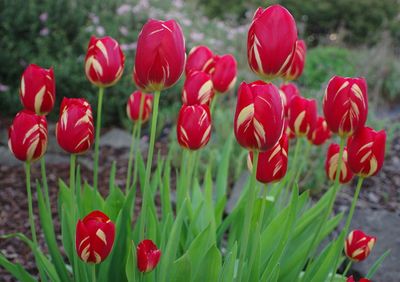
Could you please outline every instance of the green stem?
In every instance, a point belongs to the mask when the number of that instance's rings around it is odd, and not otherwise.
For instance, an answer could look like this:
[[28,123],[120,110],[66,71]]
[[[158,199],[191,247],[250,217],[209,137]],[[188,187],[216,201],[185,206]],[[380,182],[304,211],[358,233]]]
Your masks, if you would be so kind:
[[[140,140],[141,134],[142,122],[140,118],[138,122],[139,123],[136,137],[137,143],[135,147],[135,157],[134,172],[132,186],[137,185],[136,184],[137,179],[138,163],[139,158],[138,154],[141,153],[140,150]],[[141,95],[140,107],[139,112],[139,117],[142,117],[142,113],[144,109],[144,107],[145,95]],[[134,187],[131,187],[131,188],[132,189]]]
[[259,221],[260,231],[262,231],[262,226],[264,218],[265,209],[266,205],[266,200],[268,189],[268,184],[265,184],[264,189],[262,196],[262,201],[261,208],[260,217],[258,221]]
[[351,260],[350,259],[342,275],[343,277],[347,277],[346,276],[352,265],[353,261]]
[[41,159],[41,171],[42,181],[42,185],[44,189],[45,195],[45,199],[47,208],[50,212],[51,215],[51,209],[49,196],[48,185],[47,179],[46,170],[45,156],[44,155]]
[[298,169],[298,161],[299,153],[301,149],[302,145],[301,142],[302,142],[300,138],[298,136],[296,139],[295,151],[294,153],[293,164],[290,169],[290,173],[295,177],[291,177],[291,182],[290,180],[289,188],[292,188],[295,182],[295,179],[299,173],[297,172],[301,169]]
[[[301,162],[298,169],[296,174],[294,183],[298,183],[299,179],[300,176],[303,170],[305,165],[308,162],[304,161],[302,162]],[[308,142],[307,142],[305,151],[303,156],[305,160],[308,160],[308,158],[310,151],[311,147],[312,147],[310,143]]]
[[214,111],[217,101],[218,97],[219,97],[219,94],[220,93],[216,92],[215,91],[213,99],[211,101],[210,111],[211,115],[215,112]]
[[99,87],[98,101],[97,112],[96,124],[95,141],[95,148],[94,165],[93,174],[94,172],[93,179],[93,186],[95,191],[97,192],[98,188],[98,172],[99,152],[99,148],[101,124],[102,103],[103,99],[104,92],[104,88],[103,87]]
[[139,121],[138,121],[134,123],[132,130],[132,136],[129,155],[128,165],[127,174],[126,185],[125,190],[127,194],[128,192],[129,187],[130,189],[132,174],[132,167],[133,159],[135,144],[135,139],[137,130],[140,123]]
[[96,264],[92,264],[91,269],[92,267],[92,281],[94,282],[98,281],[96,279]]
[[25,162],[26,184],[27,193],[28,201],[28,206],[29,218],[31,233],[32,239],[36,249],[38,245],[36,234],[35,224],[33,214],[33,209],[31,185],[31,177],[30,173],[31,165],[29,161]]
[[74,197],[76,194],[75,188],[75,184],[76,162],[76,156],[75,154],[71,154],[70,159],[70,176],[69,183],[71,191]]

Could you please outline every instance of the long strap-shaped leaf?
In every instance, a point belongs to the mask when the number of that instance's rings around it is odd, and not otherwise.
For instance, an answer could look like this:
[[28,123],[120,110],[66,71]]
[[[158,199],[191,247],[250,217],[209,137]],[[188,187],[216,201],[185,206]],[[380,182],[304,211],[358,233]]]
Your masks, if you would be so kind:
[[16,263],[15,264],[11,262],[0,252],[0,265],[3,267],[13,275],[18,281],[25,282],[34,282],[36,281],[20,264]]

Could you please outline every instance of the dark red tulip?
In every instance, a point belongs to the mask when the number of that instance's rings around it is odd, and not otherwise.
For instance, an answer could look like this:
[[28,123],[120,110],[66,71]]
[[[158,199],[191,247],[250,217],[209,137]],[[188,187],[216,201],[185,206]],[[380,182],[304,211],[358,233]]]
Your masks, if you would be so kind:
[[306,55],[306,45],[304,41],[302,40],[297,40],[296,43],[295,48],[295,52],[287,69],[283,76],[285,80],[295,80],[299,78],[302,75],[305,63]]
[[296,136],[292,131],[288,125],[288,121],[286,117],[285,119],[284,126],[284,132],[287,136],[290,139],[294,139]]
[[[329,147],[327,153],[325,164],[325,169],[327,177],[332,181],[335,181],[338,164],[340,147],[338,144],[333,143]],[[349,166],[348,159],[348,151],[346,147],[345,146],[343,153],[339,181],[342,184],[350,182],[353,177],[353,174]]]
[[185,68],[185,72],[186,76],[188,76],[190,72],[195,71],[206,71],[205,70],[209,64],[213,62],[214,53],[206,46],[200,45],[201,46],[197,46],[193,47],[189,53],[186,64]]
[[289,106],[292,98],[295,96],[300,96],[300,92],[298,88],[295,83],[285,83],[280,86],[280,92],[283,102],[285,110],[285,115],[287,118],[288,114]]
[[291,100],[289,107],[288,117],[288,121],[290,129],[294,132],[296,136],[305,136],[314,130],[317,122],[317,105],[315,99],[309,99],[299,96],[294,96]]
[[186,78],[183,88],[182,96],[182,100],[183,104],[189,105],[204,104],[208,104],[212,98],[214,94],[213,87],[213,83],[211,77],[211,75],[205,72],[199,71],[192,71]]
[[[131,94],[128,100],[126,108],[128,118],[133,122],[140,121],[143,123],[147,121],[150,117],[150,115],[152,111],[153,99],[153,95],[149,94],[142,93],[141,91],[137,90]],[[142,114],[140,118],[139,117],[140,113],[140,109],[141,99],[144,99],[143,103]]]
[[354,230],[350,232],[345,242],[345,253],[348,258],[356,262],[365,260],[369,255],[375,244],[377,239],[376,237],[367,235],[363,231],[359,230]]
[[310,131],[307,137],[310,142],[315,145],[321,145],[325,143],[331,136],[332,135],[330,130],[324,118],[325,117],[320,116],[317,119],[317,121],[316,125],[312,131]]
[[214,88],[216,92],[220,93],[224,93],[228,91],[234,87],[237,77],[237,64],[235,59],[230,53],[225,55],[219,56],[218,55],[214,56],[213,60],[205,69],[205,71],[211,74]]
[[[351,274],[351,276],[347,278],[346,282],[356,282],[353,276]],[[359,282],[370,282],[372,281],[366,278],[360,278]]]
[[140,242],[137,247],[137,266],[140,272],[149,272],[153,270],[157,265],[159,261],[161,256],[161,252],[153,242],[154,241],[146,239]]

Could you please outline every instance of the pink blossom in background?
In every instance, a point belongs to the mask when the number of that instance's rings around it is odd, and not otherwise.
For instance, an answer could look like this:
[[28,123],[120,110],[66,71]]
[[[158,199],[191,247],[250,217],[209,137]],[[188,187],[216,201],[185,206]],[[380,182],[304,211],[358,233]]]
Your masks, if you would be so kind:
[[116,11],[117,15],[123,15],[131,11],[132,10],[132,6],[128,4],[124,4],[120,6],[119,6]]
[[42,23],[46,22],[48,18],[48,13],[46,12],[44,12],[40,14],[39,17],[39,18]]

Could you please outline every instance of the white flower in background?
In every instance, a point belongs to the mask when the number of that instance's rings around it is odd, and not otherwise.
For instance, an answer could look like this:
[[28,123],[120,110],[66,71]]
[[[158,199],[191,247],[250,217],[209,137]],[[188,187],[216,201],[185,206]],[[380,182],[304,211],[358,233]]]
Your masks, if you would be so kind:
[[188,27],[192,25],[192,21],[190,19],[186,18],[182,19],[179,21],[183,24],[181,25],[187,26],[188,26]]
[[132,42],[134,43],[122,44],[120,46],[123,51],[127,51],[136,50],[137,46],[137,42]]
[[190,36],[191,40],[196,41],[202,41],[204,38],[204,34],[200,32],[192,31],[190,34]]
[[148,0],[141,0],[132,8],[132,12],[135,14],[139,13],[143,13],[143,10],[145,10],[149,8],[150,8],[150,4]]
[[48,36],[50,32],[49,28],[45,27],[46,28],[41,29],[39,33],[41,36]]
[[48,13],[46,12],[44,12],[40,14],[39,17],[39,18],[42,23],[46,22],[48,18]]
[[89,13],[89,18],[92,22],[92,23],[96,25],[99,24],[99,17],[95,14],[93,13]]
[[120,33],[124,36],[128,36],[129,32],[128,28],[124,26],[121,26],[119,29]]
[[173,0],[172,3],[173,6],[179,9],[182,8],[183,8],[184,4],[182,0]]
[[0,92],[5,92],[9,90],[9,86],[5,85],[1,83],[0,84]]
[[118,7],[116,13],[117,11],[117,15],[123,15],[131,11],[132,10],[132,6],[128,4],[124,4]]
[[106,35],[105,34],[105,30],[103,26],[98,26],[97,25],[96,30],[97,35],[102,36]]

